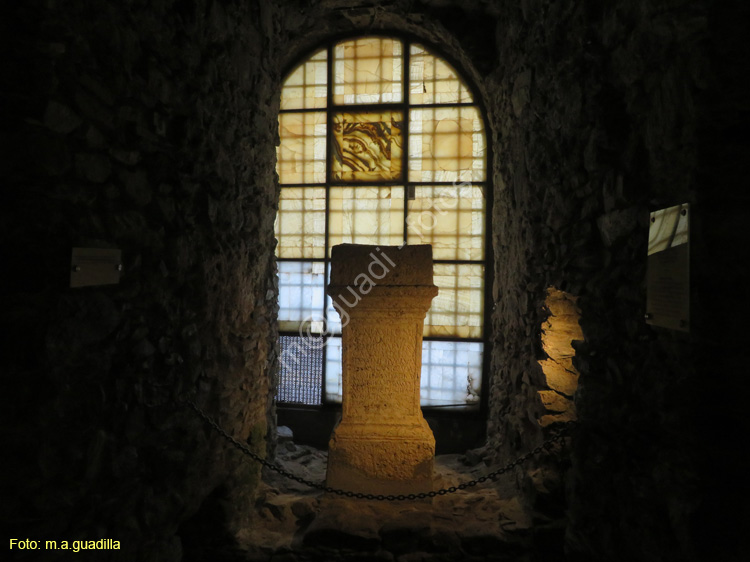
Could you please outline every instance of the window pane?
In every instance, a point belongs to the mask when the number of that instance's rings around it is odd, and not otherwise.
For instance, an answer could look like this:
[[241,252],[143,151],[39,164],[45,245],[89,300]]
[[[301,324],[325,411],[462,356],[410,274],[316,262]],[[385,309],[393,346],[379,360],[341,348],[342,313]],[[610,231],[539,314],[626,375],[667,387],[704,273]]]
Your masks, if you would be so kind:
[[484,260],[485,201],[481,187],[466,184],[451,186],[419,186],[415,188],[414,199],[408,201],[407,236],[409,244],[431,244],[433,249],[433,258],[449,260],[479,260]]
[[281,110],[323,108],[327,105],[327,50],[320,50],[292,72],[284,83],[281,95]]
[[[328,279],[322,259],[333,245],[344,243],[399,245],[404,241],[404,204],[409,244],[432,244],[434,260],[482,262],[485,258],[486,203],[481,187],[470,183],[486,181],[484,125],[478,108],[458,105],[474,103],[468,87],[453,67],[417,43],[410,46],[408,69],[404,67],[404,43],[394,38],[366,37],[334,44],[331,59],[326,48],[319,50],[289,74],[282,88],[277,167],[281,188],[276,226],[277,256],[291,261],[279,261],[279,329],[303,334],[282,337],[282,358],[279,400],[308,404],[341,400],[341,321],[324,289]],[[459,341],[424,341],[421,396],[423,405],[473,404],[479,401],[483,344],[460,339],[483,337],[484,269],[483,264],[436,263],[433,280],[440,290],[425,320],[424,335]],[[447,104],[443,107],[407,107],[388,105],[403,103],[407,86],[411,105]],[[414,197],[405,202],[406,181],[426,183],[411,188]],[[305,336],[305,332],[327,335],[323,348],[308,344],[325,340]],[[406,125],[409,129],[408,155],[402,151]],[[329,95],[335,105],[352,105],[328,110]],[[385,104],[363,108],[356,104]],[[409,82],[404,84],[404,71],[409,72]],[[329,322],[323,322],[324,307]]]
[[[461,405],[478,403],[481,389],[482,355],[483,344],[476,342],[423,341],[420,398],[422,406],[447,405]],[[342,402],[342,381],[341,338],[334,337],[327,340],[326,351],[326,372],[325,395],[327,401]]]
[[326,371],[325,392],[326,400],[340,403],[342,399],[342,350],[341,337],[330,337],[327,339],[326,352]]
[[431,54],[421,45],[412,45],[410,51],[410,64],[409,75],[410,87],[409,91],[411,104],[457,103],[471,103],[473,100],[467,88],[459,78],[455,70],[447,63]]
[[314,405],[321,404],[323,342],[322,338],[304,338],[297,336],[280,336],[280,368],[279,379],[276,397],[278,401]]
[[410,113],[409,132],[409,181],[482,181],[485,177],[485,143],[482,119],[476,107],[428,108],[412,109]]
[[400,245],[403,241],[404,209],[404,187],[362,187],[331,187],[330,192],[329,239],[330,247],[343,243],[383,245]]
[[426,317],[424,331],[424,336],[454,336],[462,338],[477,338],[482,336],[484,286],[484,265],[448,264],[434,264],[434,282],[439,288],[439,293],[432,302],[432,306]]
[[325,232],[325,188],[299,188],[283,187],[280,191],[279,207],[275,225],[276,236],[278,240],[277,256],[284,258],[324,258]]
[[402,42],[393,39],[373,37],[344,42],[334,46],[334,103],[339,104],[377,103],[402,102]]
[[422,406],[478,404],[480,398],[483,343],[473,342],[423,341],[420,398]]
[[296,184],[319,183],[325,182],[326,168],[326,114],[322,112],[307,112],[303,113],[283,113],[279,115],[279,126],[280,144],[277,150],[277,170],[281,184]]
[[286,331],[310,330],[314,333],[319,333],[323,331],[322,312],[324,297],[324,264],[320,262],[278,262],[279,276],[279,330]]
[[333,122],[332,171],[334,180],[353,181],[357,182],[397,180],[401,179],[402,163],[402,144],[403,112],[384,111],[371,113],[343,113],[335,115]]

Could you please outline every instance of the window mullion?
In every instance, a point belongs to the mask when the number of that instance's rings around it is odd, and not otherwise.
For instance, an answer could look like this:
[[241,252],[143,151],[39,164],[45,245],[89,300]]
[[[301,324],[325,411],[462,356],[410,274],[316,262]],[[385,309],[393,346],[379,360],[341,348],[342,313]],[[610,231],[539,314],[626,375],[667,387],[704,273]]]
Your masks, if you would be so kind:
[[[333,134],[332,127],[333,118],[332,113],[334,81],[334,46],[329,44],[327,48],[327,91],[326,114],[327,123],[326,136],[326,169],[324,239],[324,285],[327,286],[329,282],[330,266],[329,252],[330,234],[329,222],[330,214],[330,192],[332,161],[331,143]],[[328,335],[327,298],[324,293],[323,304],[324,331],[322,335],[324,341],[322,357],[321,396],[321,405],[326,403],[327,354],[328,350],[327,341]]]
[[409,152],[410,94],[409,68],[410,62],[410,42],[404,41],[403,51],[402,72],[403,93],[402,97],[404,102],[403,117],[404,119],[402,137],[403,141],[402,160],[402,176],[404,180],[403,223],[403,243],[408,244],[408,202],[412,197],[413,187],[409,182]]
[[[344,55],[338,54],[343,57],[339,62],[347,61],[347,71],[341,70],[342,74],[343,80],[353,92],[347,99],[354,95],[353,103],[344,103],[344,98],[341,98],[341,94],[336,93],[336,57],[337,48],[336,43],[331,43],[325,48],[326,58],[325,74],[326,78],[325,103],[325,107],[320,107],[323,96],[320,87],[315,95],[318,100],[314,110],[325,114],[326,133],[324,138],[311,139],[312,142],[324,141],[325,157],[326,170],[320,177],[312,178],[320,182],[313,184],[290,184],[281,186],[282,190],[287,187],[309,188],[316,187],[323,190],[324,198],[324,210],[325,216],[323,222],[324,231],[323,236],[323,256],[318,258],[306,258],[301,261],[317,262],[317,267],[324,266],[323,276],[323,281],[326,286],[330,281],[330,258],[331,244],[337,243],[341,237],[339,234],[338,222],[331,217],[331,213],[336,213],[339,206],[339,188],[353,188],[355,191],[352,197],[359,198],[364,197],[365,192],[356,192],[357,186],[374,187],[379,193],[390,187],[392,200],[387,205],[387,207],[381,207],[381,203],[375,203],[375,210],[370,210],[369,203],[363,202],[355,204],[355,208],[352,212],[357,212],[361,208],[375,215],[376,219],[368,218],[369,215],[357,216],[352,215],[350,220],[354,221],[358,221],[359,227],[352,229],[351,236],[355,236],[353,241],[362,242],[362,240],[369,240],[370,233],[370,229],[376,227],[375,234],[376,237],[375,242],[384,243],[395,243],[398,238],[397,230],[400,225],[402,229],[401,241],[405,244],[414,238],[414,232],[409,233],[409,219],[415,217],[410,217],[410,213],[419,212],[418,204],[423,206],[430,204],[418,200],[414,201],[410,204],[420,186],[431,187],[437,188],[442,185],[455,187],[459,182],[463,185],[465,183],[474,186],[480,186],[486,189],[492,184],[486,177],[481,181],[470,180],[468,181],[422,181],[421,177],[417,177],[415,181],[410,181],[409,163],[411,159],[410,146],[413,145],[418,147],[421,139],[424,148],[418,152],[416,158],[426,161],[431,160],[428,164],[422,166],[428,171],[433,169],[432,177],[439,173],[444,175],[444,177],[451,177],[451,173],[452,168],[448,167],[457,161],[458,169],[458,177],[465,173],[465,165],[464,160],[467,158],[476,158],[479,154],[476,150],[467,152],[465,148],[459,143],[456,148],[457,152],[455,160],[451,160],[450,147],[449,145],[447,156],[445,154],[445,143],[446,135],[452,135],[459,139],[455,142],[465,142],[465,137],[460,137],[469,130],[466,126],[461,124],[464,117],[467,119],[474,114],[473,111],[482,111],[478,104],[473,101],[469,102],[460,101],[464,99],[461,95],[456,102],[450,103],[442,103],[437,101],[438,97],[434,99],[435,103],[425,103],[421,95],[421,87],[414,92],[411,91],[412,76],[411,69],[412,62],[418,65],[420,62],[419,56],[428,56],[417,53],[412,57],[411,49],[412,45],[410,40],[401,38],[402,52],[398,55],[393,52],[386,56],[381,48],[380,54],[376,53],[380,58],[380,64],[378,68],[387,70],[386,59],[389,65],[394,65],[398,64],[398,58],[401,58],[401,70],[402,94],[399,101],[395,101],[396,74],[390,71],[381,73],[379,78],[380,82],[374,81],[370,78],[359,79],[356,66],[361,64],[364,70],[372,66],[372,62],[365,61],[366,55],[360,61],[356,52],[353,59],[349,54]],[[382,154],[377,158],[381,158],[375,166],[370,168],[370,171],[378,170],[378,173],[373,173],[369,176],[361,176],[372,178],[372,181],[358,180],[360,178],[354,173],[350,176],[344,176],[339,180],[335,179],[339,172],[338,168],[334,171],[334,164],[338,163],[336,149],[338,144],[343,142],[334,131],[334,125],[339,119],[339,115],[343,113],[352,113],[356,117],[360,117],[363,123],[368,123],[366,113],[381,113],[381,117],[372,116],[371,121],[380,123],[381,122],[385,123],[388,118],[385,114],[390,114],[395,116],[393,112],[401,112],[402,127],[401,136],[401,153],[399,157],[401,166],[401,175],[396,174],[394,169],[398,162],[396,159],[390,160],[390,164],[382,160]],[[431,342],[434,357],[426,361],[426,366],[428,370],[432,368],[436,370],[453,368],[454,376],[458,376],[460,381],[463,375],[459,375],[457,370],[460,366],[457,362],[459,356],[453,356],[452,347],[447,345],[449,342],[456,342],[455,353],[460,353],[465,355],[478,352],[470,344],[474,345],[485,342],[487,332],[482,329],[483,336],[475,337],[474,332],[471,337],[462,337],[457,334],[469,335],[467,331],[465,334],[465,328],[462,323],[467,321],[463,316],[459,318],[458,302],[470,298],[469,292],[471,288],[465,288],[456,280],[452,281],[448,280],[446,287],[450,298],[451,291],[457,292],[453,300],[456,300],[457,309],[453,311],[455,318],[446,318],[445,322],[437,322],[441,327],[444,323],[447,325],[453,324],[457,326],[458,331],[453,335],[439,335],[441,328],[435,331],[435,335],[427,336],[423,338],[426,343]],[[460,266],[476,266],[483,265],[485,270],[484,275],[484,314],[480,322],[482,322],[482,328],[489,325],[489,315],[491,296],[487,288],[488,283],[487,281],[490,276],[491,256],[487,250],[490,246],[491,240],[491,210],[487,204],[484,209],[485,232],[484,233],[484,259],[477,260],[475,259],[439,259],[434,261],[437,266],[443,265],[443,269],[448,266],[457,271]],[[321,368],[322,380],[320,380],[320,404],[331,403],[326,398],[327,378],[330,378],[329,383],[337,381],[335,371],[337,367],[332,363],[329,367],[327,358],[329,338],[328,319],[329,308],[326,295],[323,295],[323,305],[322,316],[324,323],[324,327],[322,335],[323,341],[318,343],[323,344],[322,357],[319,358],[322,362]],[[442,108],[455,109],[456,116],[447,115],[445,124],[449,127],[447,131],[444,129],[438,132],[437,125],[444,117],[440,116],[440,120],[433,118],[434,123],[424,124],[425,132],[421,133],[417,130],[415,133],[415,138],[411,140],[411,132],[414,132],[414,128],[410,125],[411,121],[411,111],[421,109],[436,111]],[[441,390],[436,387],[436,392],[451,392],[455,395],[458,391],[460,395],[461,385],[457,386],[457,381],[454,381],[452,389],[449,385]],[[483,405],[486,405],[486,372],[482,373],[481,397]],[[435,236],[438,237],[452,236],[452,231],[448,223],[443,223],[448,225],[446,231],[446,226],[442,226]],[[312,110],[307,107],[289,109],[280,111],[280,114],[291,113],[307,113]],[[399,187],[403,190],[402,203],[402,213],[398,210],[397,196],[396,198],[394,189]],[[375,179],[376,176],[381,177],[379,166],[391,166],[391,171],[390,180],[388,175],[382,173],[383,179]],[[318,68],[315,83],[321,85],[322,79],[321,72],[323,69],[321,64]],[[296,262],[301,260],[293,258],[278,258],[279,263],[290,262]],[[380,232],[383,225],[383,220],[389,220],[389,230]],[[484,350],[483,356],[484,360],[484,371],[487,367],[489,354]],[[481,133],[483,136],[481,142],[486,142],[486,121],[483,120],[484,129]],[[381,91],[379,97],[373,97],[372,85]],[[459,233],[454,234],[458,240],[451,243],[455,244],[459,244],[463,235]],[[466,232],[459,230],[468,236],[472,236],[475,229],[472,227]],[[451,119],[456,120],[457,132],[453,132]],[[445,305],[443,315],[451,313],[449,305]],[[421,84],[418,72],[414,77],[415,84]],[[302,86],[306,88],[308,77],[304,74]],[[479,142],[476,137],[479,133],[478,128],[472,133],[475,135],[474,142]],[[438,70],[432,69],[428,74],[437,76]],[[287,97],[291,100],[296,94],[291,91]],[[463,107],[467,107],[476,108],[473,110],[459,110]],[[464,223],[466,215],[461,215],[460,224]],[[435,131],[429,132],[426,128],[431,125]],[[390,242],[387,242],[383,236],[390,236]],[[431,62],[437,65],[438,56]],[[356,125],[359,125],[359,120],[352,118]],[[440,92],[444,93],[450,90],[443,88]],[[465,211],[464,207],[460,207],[466,212],[473,213],[477,211]],[[448,331],[446,328],[445,333],[453,333],[452,329]],[[307,337],[300,333],[296,338],[303,337]],[[437,87],[435,87],[433,94],[437,95]],[[432,398],[441,401],[444,397]],[[418,163],[414,161],[414,165],[420,169]],[[434,76],[431,78],[434,82],[438,80]],[[322,52],[318,51],[320,56],[317,58],[322,58]],[[380,103],[370,103],[378,99]],[[319,232],[320,221],[318,225],[316,232]],[[349,77],[352,72],[354,73],[354,78]],[[485,173],[487,163],[485,154]],[[347,89],[341,93],[346,94],[349,90]],[[386,101],[386,94],[391,97]],[[473,303],[477,296],[472,296]],[[313,308],[315,315],[319,312]],[[418,127],[420,123],[415,123],[414,126]],[[360,240],[359,235],[366,237]],[[355,103],[358,101],[366,102],[368,103]],[[318,151],[322,147],[318,143]],[[348,163],[348,157],[343,160]],[[470,171],[475,168],[469,166]],[[446,345],[437,345],[442,342]],[[477,277],[474,273],[472,279]],[[290,333],[285,333],[285,335],[293,335]],[[427,177],[427,176],[423,172],[422,176]],[[375,227],[368,226],[372,223]],[[472,267],[473,272],[477,267]],[[438,241],[438,247],[442,247]],[[444,256],[450,257],[449,253]],[[318,238],[318,245],[321,239]],[[469,255],[474,256],[475,252]],[[306,137],[308,132],[304,132]],[[320,220],[320,216],[315,220]],[[460,221],[457,217],[455,221]],[[337,348],[333,348],[334,353]],[[476,378],[476,374],[471,376]],[[399,40],[394,37],[393,40]],[[473,327],[477,324],[471,324]],[[395,135],[396,131],[391,134]],[[439,143],[443,143],[441,147]],[[420,195],[420,199],[424,196]],[[378,213],[386,213],[383,215]],[[362,129],[357,129],[358,132]],[[338,101],[343,103],[336,103]],[[317,204],[319,205],[319,198]],[[474,358],[472,361],[476,362]]]

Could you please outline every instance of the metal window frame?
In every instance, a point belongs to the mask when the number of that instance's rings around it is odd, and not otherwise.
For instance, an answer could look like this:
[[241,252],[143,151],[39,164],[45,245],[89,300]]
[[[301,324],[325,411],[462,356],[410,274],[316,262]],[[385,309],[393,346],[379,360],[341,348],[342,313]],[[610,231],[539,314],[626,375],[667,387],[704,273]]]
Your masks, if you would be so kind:
[[[489,385],[491,358],[491,336],[492,289],[494,278],[494,256],[492,250],[492,222],[493,194],[490,165],[493,160],[491,137],[488,133],[487,111],[475,83],[460,70],[461,66],[431,41],[396,31],[383,30],[378,32],[348,33],[332,36],[309,49],[285,68],[282,74],[281,86],[292,72],[309,60],[312,54],[325,48],[327,77],[325,108],[310,108],[280,109],[278,113],[325,113],[327,126],[326,137],[326,181],[322,183],[296,183],[280,184],[280,188],[325,188],[325,212],[324,253],[322,258],[274,258],[280,262],[323,262],[327,284],[330,272],[329,241],[330,187],[342,187],[371,186],[375,187],[404,186],[404,207],[403,240],[408,243],[407,217],[410,188],[424,186],[457,185],[452,181],[408,181],[409,143],[409,113],[411,109],[436,108],[476,107],[482,120],[485,145],[485,180],[464,182],[481,188],[485,199],[484,260],[451,260],[437,259],[435,263],[484,265],[483,324],[481,337],[461,338],[446,336],[425,336],[424,341],[483,342],[481,388],[479,404],[436,406],[422,406],[426,412],[486,416],[488,408]],[[359,182],[332,179],[332,117],[337,113],[346,112],[391,111],[403,111],[404,118],[401,181],[390,180]],[[342,42],[373,37],[402,41],[402,102],[392,102],[352,104],[335,104],[333,100],[334,93],[334,47]],[[438,57],[452,66],[471,94],[473,102],[422,104],[409,104],[409,75],[411,47],[415,43],[424,46],[431,55]],[[340,403],[327,400],[325,395],[327,362],[324,351],[322,362],[321,405],[311,406],[288,402],[278,403],[283,406],[298,408],[340,408]],[[279,331],[279,336],[300,336],[299,332]],[[324,299],[322,317],[327,321],[327,295]],[[330,337],[341,337],[336,335],[321,334],[325,342]]]

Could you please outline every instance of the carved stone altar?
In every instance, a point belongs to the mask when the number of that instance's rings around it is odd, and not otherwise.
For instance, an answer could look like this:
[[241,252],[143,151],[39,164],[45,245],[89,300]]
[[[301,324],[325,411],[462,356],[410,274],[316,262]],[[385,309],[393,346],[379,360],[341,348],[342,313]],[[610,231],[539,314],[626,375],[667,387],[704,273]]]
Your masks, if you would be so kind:
[[327,485],[363,493],[388,494],[417,493],[432,490],[435,442],[431,431],[420,410],[420,379],[423,325],[425,316],[439,290],[433,283],[432,247],[428,245],[382,247],[345,244],[332,248],[331,284],[326,289],[342,319],[343,369],[342,376],[343,392],[342,419],[334,430],[329,446]]

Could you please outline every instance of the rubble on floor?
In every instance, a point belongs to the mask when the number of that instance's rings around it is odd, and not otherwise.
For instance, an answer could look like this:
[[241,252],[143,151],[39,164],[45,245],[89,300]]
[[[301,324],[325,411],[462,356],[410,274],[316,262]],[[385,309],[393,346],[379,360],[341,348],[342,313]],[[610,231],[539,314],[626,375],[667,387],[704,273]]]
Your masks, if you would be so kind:
[[[273,562],[322,561],[350,561],[435,562],[454,560],[496,560],[531,561],[536,559],[533,544],[535,536],[541,532],[546,538],[559,536],[561,544],[564,527],[560,522],[547,522],[543,530],[532,527],[540,520],[526,510],[517,497],[500,494],[498,486],[488,483],[428,500],[406,501],[382,501],[340,497],[324,493],[268,471],[258,492],[255,511],[237,535],[238,551],[244,553],[237,560]],[[276,464],[303,478],[317,482],[325,481],[326,453],[311,447],[296,445],[290,440],[284,440],[278,447]],[[439,455],[435,460],[437,482],[441,488],[471,480],[489,472],[487,465],[462,455]]]

